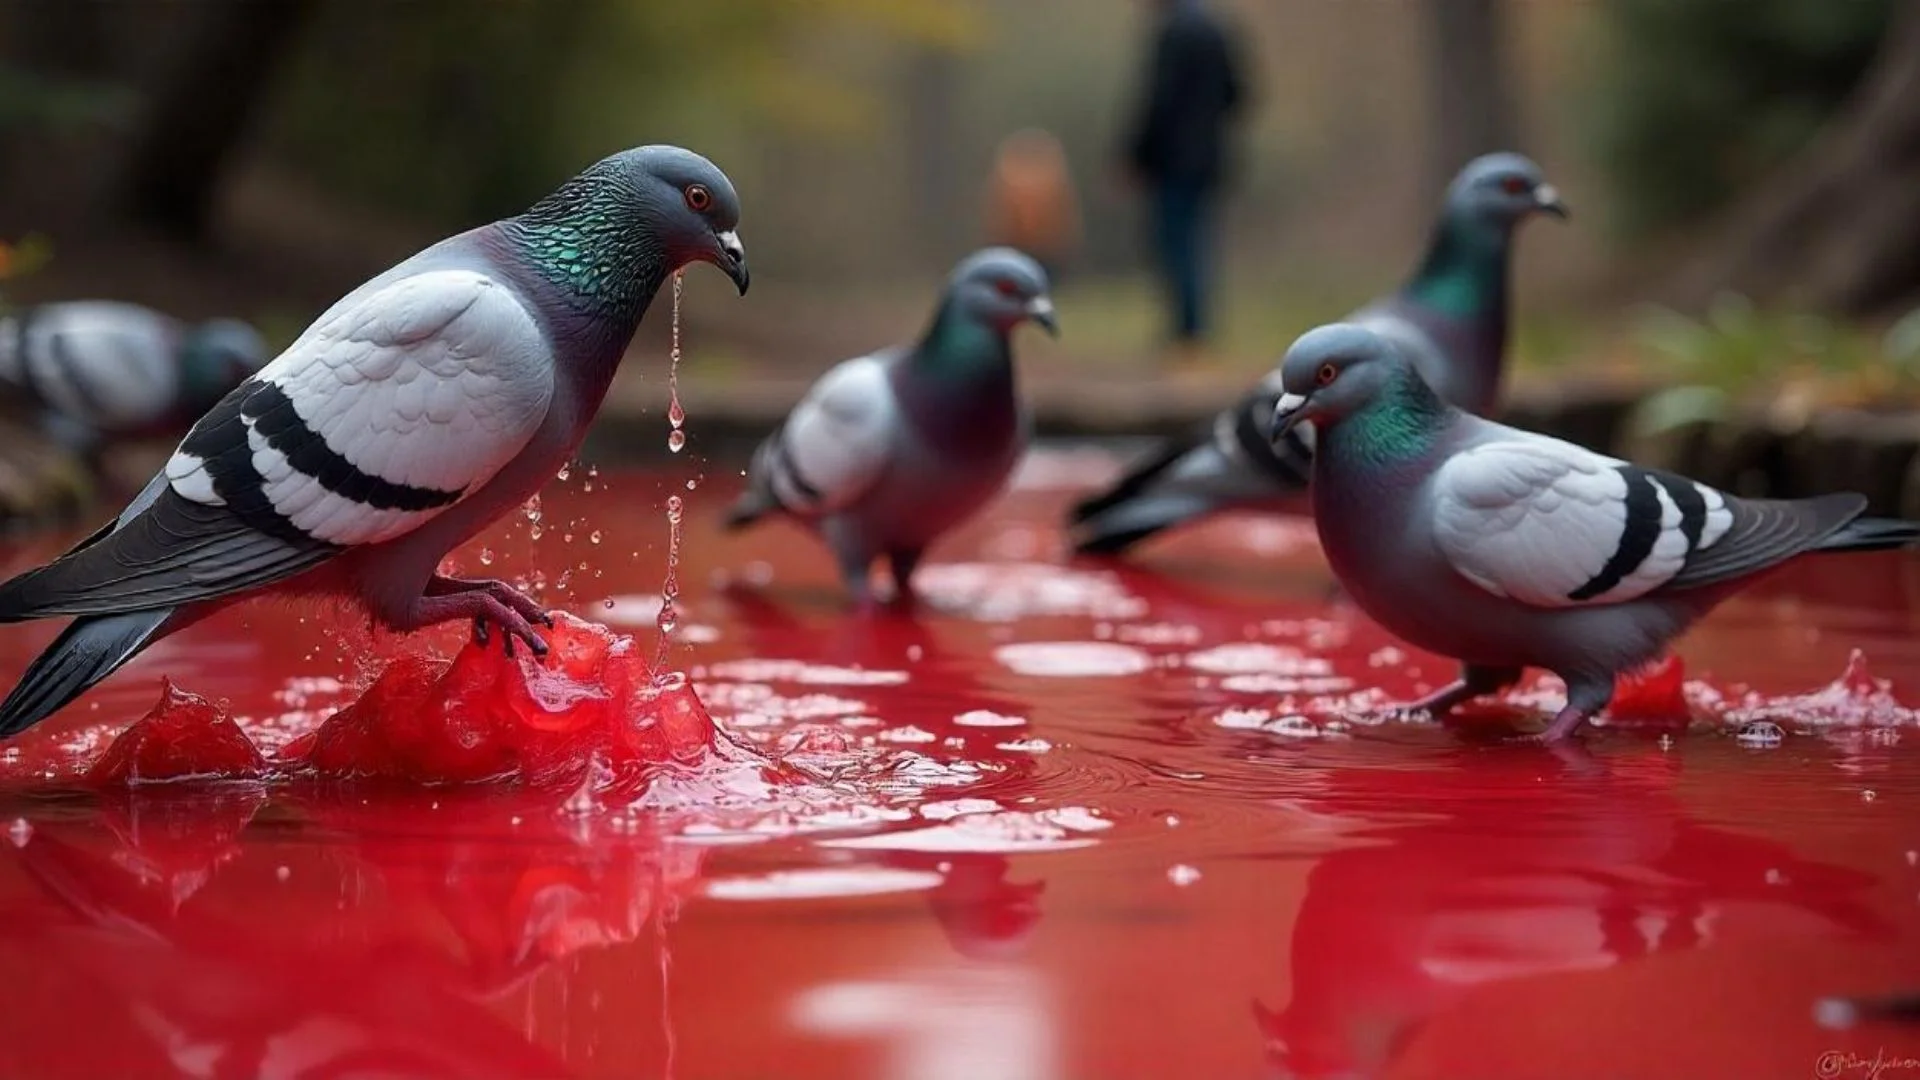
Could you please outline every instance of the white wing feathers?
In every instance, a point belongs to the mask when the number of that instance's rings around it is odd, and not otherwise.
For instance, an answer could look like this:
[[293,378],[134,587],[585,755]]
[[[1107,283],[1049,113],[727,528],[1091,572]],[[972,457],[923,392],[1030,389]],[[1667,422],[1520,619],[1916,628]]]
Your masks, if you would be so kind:
[[[261,490],[277,513],[314,538],[344,545],[380,542],[404,534],[480,488],[524,449],[544,419],[555,389],[550,350],[533,316],[508,288],[478,272],[449,270],[419,274],[343,299],[247,385],[239,416]],[[182,447],[165,469],[176,492],[200,502],[218,502],[203,459]]]
[[778,501],[791,512],[807,515],[828,514],[850,505],[869,489],[890,463],[900,412],[884,361],[872,356],[847,360],[829,371],[795,408],[782,429],[765,446],[759,466]]
[[1435,542],[1455,570],[1487,591],[1536,606],[1562,607],[1623,601],[1646,594],[1676,577],[1692,553],[1713,546],[1731,525],[1732,515],[1719,491],[1683,478],[1647,471],[1557,440],[1529,437],[1486,443],[1453,456],[1433,477]]

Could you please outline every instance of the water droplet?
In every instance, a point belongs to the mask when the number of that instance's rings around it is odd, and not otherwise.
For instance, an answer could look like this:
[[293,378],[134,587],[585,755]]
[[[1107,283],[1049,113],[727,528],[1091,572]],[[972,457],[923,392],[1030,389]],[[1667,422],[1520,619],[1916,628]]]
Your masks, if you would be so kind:
[[691,478],[686,481],[686,487],[688,491],[693,491],[697,489],[699,481],[698,478]]
[[608,610],[612,610],[617,605],[613,598],[609,597],[603,601],[603,607]]
[[586,474],[587,479],[595,479],[599,477],[599,471],[596,465],[589,465]]
[[517,815],[510,817],[510,825],[517,827],[522,824],[522,818]]
[[529,525],[528,535],[530,539],[537,541],[544,535],[544,530],[536,521]]
[[1910,850],[1905,853],[1907,864],[1911,867],[1920,866],[1920,851]]
[[906,658],[912,662],[917,662],[921,660],[924,654],[924,648],[920,645],[914,644],[907,647],[906,654]]
[[1658,745],[1662,751],[1670,751],[1674,744],[1674,740],[1670,734],[1663,733],[1659,738]]
[[1167,870],[1168,880],[1177,887],[1186,887],[1198,881],[1202,876],[1201,872],[1195,867],[1185,864],[1177,864]]
[[1863,801],[1871,802],[1875,800],[1876,796],[1876,792],[1872,789],[1864,789],[1861,794]]
[[482,566],[491,566],[494,560],[494,554],[490,548],[483,547],[478,554],[478,560]]
[[561,482],[567,482],[571,477],[571,463],[561,465],[556,475],[556,479]]
[[1769,868],[1765,873],[1764,878],[1767,884],[1773,886],[1778,886],[1786,883],[1787,879],[1784,873],[1780,870],[1776,868]]
[[284,865],[279,865],[276,870],[276,877],[279,882],[284,883],[290,880],[291,874],[291,867]]
[[1169,828],[1180,826],[1181,820],[1177,815],[1169,813],[1164,818],[1165,823]]
[[669,433],[667,445],[670,452],[677,453],[681,452],[684,448],[686,440],[686,435],[684,431],[676,428]]
[[18,748],[9,747],[0,753],[0,760],[9,763],[17,762],[22,754]]
[[15,818],[8,830],[8,836],[16,848],[24,847],[30,840],[34,831],[33,825],[24,818]]
[[571,532],[562,532],[562,542],[568,544],[572,543],[575,535]]
[[591,545],[599,545],[603,539],[603,535],[600,530],[596,529],[590,533],[588,538]]

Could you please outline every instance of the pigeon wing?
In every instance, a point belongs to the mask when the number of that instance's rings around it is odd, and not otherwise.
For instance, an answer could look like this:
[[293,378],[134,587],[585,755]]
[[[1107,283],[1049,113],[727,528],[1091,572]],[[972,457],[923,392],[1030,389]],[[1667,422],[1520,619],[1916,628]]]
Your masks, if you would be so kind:
[[158,478],[113,529],[46,566],[0,585],[0,620],[152,609],[229,595],[294,576],[348,547],[390,540],[409,532],[473,493],[527,445],[543,419],[553,391],[551,354],[536,323],[512,290],[476,271],[441,271],[417,275],[352,294],[329,311],[285,353],[233,391],[192,429]]
[[755,460],[756,479],[766,484],[782,507],[800,516],[819,516],[847,508],[870,489],[891,461],[901,414],[884,359],[870,356],[845,361],[828,372],[795,408],[781,428],[763,444]]

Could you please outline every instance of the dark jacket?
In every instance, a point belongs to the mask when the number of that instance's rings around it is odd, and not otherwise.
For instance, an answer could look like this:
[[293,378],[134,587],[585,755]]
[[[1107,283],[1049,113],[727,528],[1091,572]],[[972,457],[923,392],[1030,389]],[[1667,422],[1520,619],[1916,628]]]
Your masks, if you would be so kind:
[[1153,44],[1146,93],[1133,127],[1127,151],[1128,164],[1148,182],[1209,186],[1219,182],[1225,171],[1227,128],[1244,97],[1243,77],[1234,46],[1225,28],[1196,2],[1181,2],[1166,15]]

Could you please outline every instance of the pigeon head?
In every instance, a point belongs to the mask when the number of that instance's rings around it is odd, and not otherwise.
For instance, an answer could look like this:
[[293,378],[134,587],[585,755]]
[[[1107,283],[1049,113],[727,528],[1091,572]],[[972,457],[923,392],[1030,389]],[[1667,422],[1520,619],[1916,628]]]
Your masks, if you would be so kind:
[[1341,323],[1317,327],[1298,338],[1281,361],[1283,393],[1276,404],[1271,437],[1276,440],[1301,421],[1312,420],[1322,427],[1364,410],[1386,391],[1403,387],[1408,379],[1418,384],[1419,377],[1403,354],[1384,337],[1357,325]]
[[961,261],[951,274],[947,290],[952,311],[1005,334],[1029,319],[1057,338],[1058,327],[1046,272],[1033,258],[1011,248],[998,247],[981,250]]
[[1447,197],[1448,212],[1454,216],[1510,227],[1536,212],[1547,213],[1564,220],[1570,215],[1555,186],[1547,182],[1540,166],[1518,153],[1498,152],[1475,158],[1464,167],[1450,186]]
[[269,357],[268,346],[260,334],[247,323],[233,319],[212,319],[192,328],[183,339],[179,352],[182,404],[195,411],[203,411],[218,401],[245,379],[257,372]]
[[749,281],[745,253],[737,233],[740,211],[739,199],[729,178],[704,157],[682,148],[661,145],[633,148],[609,156],[579,174],[509,224],[533,263],[550,279],[597,305],[634,313],[644,306],[668,275],[691,262],[704,261],[721,268],[744,295]]

